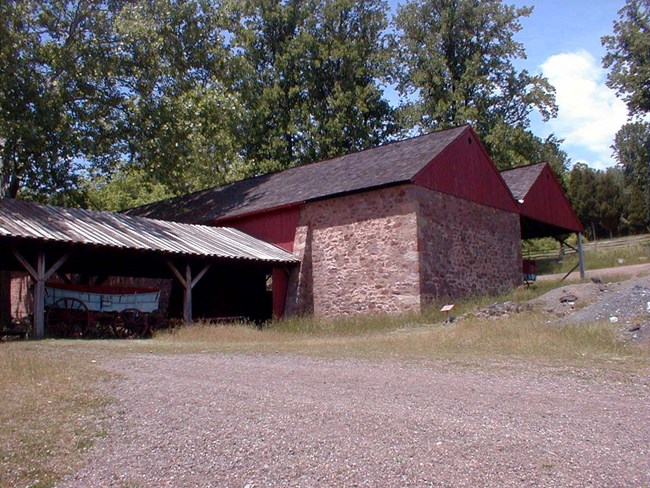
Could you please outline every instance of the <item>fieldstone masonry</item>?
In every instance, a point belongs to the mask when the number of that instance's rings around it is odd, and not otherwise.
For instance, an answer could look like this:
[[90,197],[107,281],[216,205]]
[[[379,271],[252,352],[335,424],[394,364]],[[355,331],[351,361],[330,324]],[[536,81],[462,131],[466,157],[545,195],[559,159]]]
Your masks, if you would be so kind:
[[420,259],[421,300],[423,305],[436,301],[457,299],[462,297],[496,293],[521,284],[522,280],[522,269],[519,215],[413,185],[410,191],[418,202],[418,244]]
[[519,216],[414,185],[408,184],[339,197],[306,204],[302,207],[294,243],[294,253],[302,263],[290,276],[286,311],[288,315],[313,313],[318,316],[337,316],[364,313],[396,313],[419,310],[431,301],[496,291],[519,284],[521,280],[521,262]]

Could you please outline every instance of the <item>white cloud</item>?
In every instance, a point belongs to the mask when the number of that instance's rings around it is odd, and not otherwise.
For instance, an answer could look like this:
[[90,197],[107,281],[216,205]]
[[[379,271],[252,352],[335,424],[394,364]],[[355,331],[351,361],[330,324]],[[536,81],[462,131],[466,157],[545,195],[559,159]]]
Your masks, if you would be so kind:
[[558,117],[548,122],[550,129],[559,137],[565,139],[564,148],[573,160],[584,162],[593,167],[602,168],[615,164],[611,154],[611,147],[616,132],[627,121],[627,109],[624,103],[616,97],[614,92],[605,85],[606,73],[599,63],[588,51],[582,51],[553,55],[542,64],[542,72],[556,89],[556,100],[558,107]]

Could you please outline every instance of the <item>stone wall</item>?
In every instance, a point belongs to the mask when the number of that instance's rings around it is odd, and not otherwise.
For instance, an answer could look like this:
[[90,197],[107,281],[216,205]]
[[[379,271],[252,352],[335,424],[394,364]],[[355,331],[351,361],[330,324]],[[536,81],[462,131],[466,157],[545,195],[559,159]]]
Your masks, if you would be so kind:
[[294,244],[294,253],[302,262],[290,274],[286,311],[287,315],[314,314],[318,316],[337,316],[364,313],[396,313],[419,310],[429,303],[475,295],[491,294],[520,284],[522,279],[519,215],[414,185],[402,185],[309,203],[302,207]]
[[15,320],[22,320],[32,313],[33,307],[33,301],[32,280],[26,272],[11,272],[10,299],[11,301],[11,317]]
[[522,284],[522,269],[519,215],[430,190],[423,187],[414,186],[409,190],[418,204],[418,246],[420,250],[421,288],[423,305],[433,301],[452,300],[472,295],[492,294]]
[[313,313],[318,316],[337,316],[364,313],[396,313],[420,309],[419,262],[417,244],[417,203],[409,195],[409,186],[403,185],[309,203],[302,207],[294,244],[294,254],[302,260],[301,265],[290,277],[287,307],[287,314]]

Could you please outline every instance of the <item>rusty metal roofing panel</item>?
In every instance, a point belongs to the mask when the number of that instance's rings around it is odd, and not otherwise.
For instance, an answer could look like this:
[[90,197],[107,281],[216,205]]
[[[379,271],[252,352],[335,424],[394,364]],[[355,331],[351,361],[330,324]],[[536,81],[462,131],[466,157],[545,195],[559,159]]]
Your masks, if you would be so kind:
[[231,228],[184,224],[104,212],[65,208],[5,198],[0,200],[0,236],[110,247],[186,255],[290,263],[299,261],[294,257],[278,247]]

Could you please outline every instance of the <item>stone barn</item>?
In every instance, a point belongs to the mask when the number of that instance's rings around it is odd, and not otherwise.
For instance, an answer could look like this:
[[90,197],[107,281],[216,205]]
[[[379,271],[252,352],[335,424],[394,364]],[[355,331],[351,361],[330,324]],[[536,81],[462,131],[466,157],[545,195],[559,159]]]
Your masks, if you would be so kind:
[[[523,221],[527,226],[534,220],[522,217],[523,204],[516,199],[470,126],[462,126],[279,172],[260,176],[133,209],[129,214],[179,222],[233,227],[287,250],[300,260],[300,265],[292,269],[276,267],[269,282],[274,316],[312,313],[319,316],[336,316],[360,313],[393,313],[420,310],[432,301],[451,300],[470,295],[492,293],[519,285],[522,281],[521,239]],[[568,206],[574,220],[569,224],[559,223],[566,232],[579,232],[583,229]],[[559,204],[565,208],[569,204],[564,198]],[[561,189],[553,178],[554,190]]]

